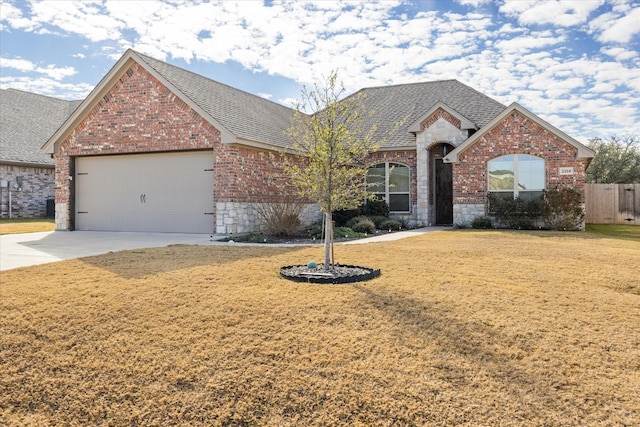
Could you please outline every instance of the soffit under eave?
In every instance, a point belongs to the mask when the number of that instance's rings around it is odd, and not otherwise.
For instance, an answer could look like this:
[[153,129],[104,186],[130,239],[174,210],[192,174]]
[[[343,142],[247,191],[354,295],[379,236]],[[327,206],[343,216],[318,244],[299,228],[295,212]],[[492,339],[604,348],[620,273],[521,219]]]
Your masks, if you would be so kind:
[[419,133],[422,129],[421,124],[431,116],[436,113],[438,109],[441,109],[448,113],[460,121],[461,125],[461,130],[474,129],[478,129],[478,126],[470,120],[443,102],[439,100],[434,106],[421,116],[414,122],[408,127],[408,132],[413,133]]
[[458,155],[462,153],[467,149],[473,145],[492,129],[504,120],[507,116],[515,111],[521,114],[561,140],[576,148],[576,159],[589,159],[594,157],[595,153],[590,149],[575,139],[571,137],[520,105],[514,102],[494,118],[494,119],[465,141],[442,160],[446,163],[458,163]]
[[52,154],[58,151],[60,143],[66,139],[88,114],[104,97],[133,64],[136,63],[141,66],[162,84],[202,117],[220,132],[221,142],[226,143],[233,143],[237,141],[237,137],[229,131],[216,120],[168,81],[161,75],[149,66],[131,50],[128,50],[103,78],[87,97],[80,104],[72,114],[40,149],[46,153]]

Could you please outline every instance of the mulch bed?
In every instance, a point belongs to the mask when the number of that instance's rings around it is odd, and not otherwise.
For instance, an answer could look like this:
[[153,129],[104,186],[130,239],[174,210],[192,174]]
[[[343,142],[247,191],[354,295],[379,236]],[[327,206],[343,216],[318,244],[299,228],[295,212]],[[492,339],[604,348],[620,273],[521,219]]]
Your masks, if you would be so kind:
[[321,284],[345,284],[366,281],[380,276],[380,270],[371,268],[349,265],[342,265],[338,264],[331,266],[326,272],[321,264],[314,268],[304,265],[285,266],[280,269],[280,274],[283,278],[297,282],[301,282]]

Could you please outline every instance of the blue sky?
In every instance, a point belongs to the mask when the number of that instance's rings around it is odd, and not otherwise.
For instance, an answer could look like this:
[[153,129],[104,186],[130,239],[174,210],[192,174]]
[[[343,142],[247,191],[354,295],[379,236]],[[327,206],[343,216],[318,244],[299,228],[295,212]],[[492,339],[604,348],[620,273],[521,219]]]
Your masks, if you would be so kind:
[[8,1],[0,1],[0,86],[67,99],[82,99],[90,92],[128,47],[229,85],[289,106],[300,97],[301,86],[319,83],[335,69],[348,92],[365,87],[454,78],[507,105],[516,101],[583,143],[596,136],[640,134],[640,0],[498,0],[364,1],[145,1]]

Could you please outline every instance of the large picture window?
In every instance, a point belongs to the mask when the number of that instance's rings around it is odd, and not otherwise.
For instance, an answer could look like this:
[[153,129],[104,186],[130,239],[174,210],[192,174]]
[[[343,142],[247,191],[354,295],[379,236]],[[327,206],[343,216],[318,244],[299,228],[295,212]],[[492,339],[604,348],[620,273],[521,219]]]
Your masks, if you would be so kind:
[[519,154],[514,154],[497,158],[488,162],[488,188],[489,192],[502,194],[506,197],[527,199],[531,199],[542,196],[545,186],[545,167],[544,160],[535,156]]
[[378,199],[386,201],[389,206],[390,212],[410,212],[410,171],[409,167],[399,164],[393,163],[380,163],[368,169],[367,177],[368,191],[376,195]]

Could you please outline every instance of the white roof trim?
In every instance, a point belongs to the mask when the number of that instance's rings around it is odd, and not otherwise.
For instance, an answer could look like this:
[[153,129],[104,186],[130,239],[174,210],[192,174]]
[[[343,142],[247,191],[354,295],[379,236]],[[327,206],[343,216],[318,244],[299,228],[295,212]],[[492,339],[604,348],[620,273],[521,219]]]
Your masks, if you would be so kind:
[[227,144],[237,142],[237,137],[206,112],[158,73],[153,69],[130,48],[116,63],[91,92],[80,104],[73,113],[49,139],[40,149],[48,153],[58,152],[60,143],[66,139],[80,123],[97,103],[109,92],[115,83],[129,68],[134,62],[140,65],[196,112],[213,126],[220,131],[222,143]]
[[531,112],[517,103],[514,102],[505,109],[493,119],[485,126],[466,140],[443,159],[445,163],[457,163],[459,155],[479,140],[488,132],[497,125],[510,114],[515,111],[523,115],[528,119],[537,124],[560,139],[577,149],[577,154],[576,158],[592,158],[596,155],[592,150]]
[[434,106],[419,118],[419,119],[409,126],[408,132],[414,133],[418,133],[422,130],[421,127],[421,123],[423,122],[435,113],[438,109],[442,109],[460,121],[462,130],[469,129],[478,129],[478,127],[471,121],[441,101],[438,101]]

